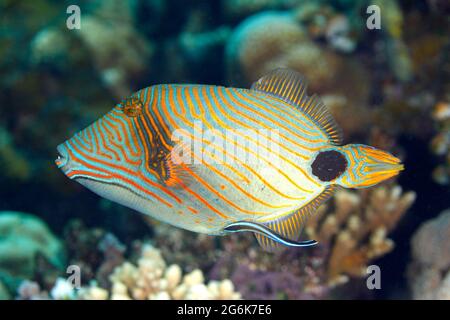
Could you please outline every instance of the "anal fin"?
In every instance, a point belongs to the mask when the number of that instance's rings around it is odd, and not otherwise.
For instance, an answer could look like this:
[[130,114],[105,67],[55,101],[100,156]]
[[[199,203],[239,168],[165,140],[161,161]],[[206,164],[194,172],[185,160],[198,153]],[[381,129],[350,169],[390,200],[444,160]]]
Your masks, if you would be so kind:
[[[287,215],[271,221],[262,222],[263,225],[284,237],[285,238],[297,242],[299,238],[304,225],[307,220],[316,210],[320,205],[331,197],[335,190],[334,186],[330,185],[318,196],[306,205],[298,209]],[[282,243],[273,240],[259,233],[255,233],[255,237],[261,246],[265,251],[273,252],[285,247]]]

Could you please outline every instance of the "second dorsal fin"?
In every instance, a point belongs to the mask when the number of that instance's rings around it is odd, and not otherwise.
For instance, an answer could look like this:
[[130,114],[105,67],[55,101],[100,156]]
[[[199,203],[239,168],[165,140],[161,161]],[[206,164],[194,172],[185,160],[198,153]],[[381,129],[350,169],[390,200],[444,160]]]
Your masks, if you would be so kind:
[[321,128],[328,138],[331,144],[338,145],[342,143],[342,133],[328,109],[317,95],[308,96],[306,91],[307,87],[306,81],[301,74],[293,70],[280,68],[272,71],[252,84],[251,89],[269,94],[283,100],[304,113]]

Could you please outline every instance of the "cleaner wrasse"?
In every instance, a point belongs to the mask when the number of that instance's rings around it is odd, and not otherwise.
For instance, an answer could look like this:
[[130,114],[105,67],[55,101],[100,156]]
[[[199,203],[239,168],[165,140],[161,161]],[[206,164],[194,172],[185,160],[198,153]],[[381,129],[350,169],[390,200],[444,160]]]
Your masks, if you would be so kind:
[[231,88],[207,85],[156,85],[140,90],[116,105],[111,111],[94,123],[57,147],[59,154],[56,163],[66,176],[80,183],[98,195],[180,228],[212,235],[224,235],[235,232],[253,232],[263,248],[269,251],[282,246],[308,246],[316,244],[315,240],[299,241],[302,226],[321,204],[332,196],[337,187],[354,188],[367,188],[396,175],[404,168],[400,160],[389,153],[363,144],[342,145],[341,131],[326,107],[317,95],[307,96],[305,81],[301,75],[288,69],[277,69],[255,82],[250,89]]

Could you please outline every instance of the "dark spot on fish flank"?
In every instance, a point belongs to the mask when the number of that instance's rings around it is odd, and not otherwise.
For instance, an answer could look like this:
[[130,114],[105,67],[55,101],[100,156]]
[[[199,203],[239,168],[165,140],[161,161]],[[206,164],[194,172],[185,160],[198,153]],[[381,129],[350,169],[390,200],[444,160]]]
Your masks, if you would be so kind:
[[339,152],[334,150],[319,152],[311,166],[313,175],[315,175],[320,180],[324,182],[328,182],[333,180],[337,178],[343,174],[346,169],[348,164],[347,160],[343,154]]

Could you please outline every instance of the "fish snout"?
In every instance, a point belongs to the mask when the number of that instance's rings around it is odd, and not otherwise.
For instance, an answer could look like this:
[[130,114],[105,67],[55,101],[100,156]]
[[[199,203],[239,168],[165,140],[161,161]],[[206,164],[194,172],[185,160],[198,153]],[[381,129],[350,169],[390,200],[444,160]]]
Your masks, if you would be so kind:
[[383,181],[398,175],[400,171],[404,170],[404,165],[402,164],[400,159],[385,151],[369,146],[357,144],[344,146],[342,150],[346,155],[349,162],[347,173],[341,183],[344,187],[353,188],[366,188],[377,184]]
[[59,169],[60,168],[64,173],[67,173],[68,168],[70,160],[69,154],[66,147],[65,147],[64,143],[57,146],[58,155],[56,159],[55,158],[55,163]]
[[399,174],[400,171],[404,170],[404,165],[402,164],[400,159],[394,156],[388,152],[377,149],[370,147],[363,148],[365,164],[364,169],[365,182],[364,184],[370,185],[374,185],[395,176]]

